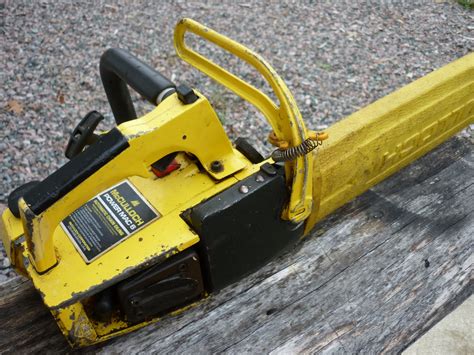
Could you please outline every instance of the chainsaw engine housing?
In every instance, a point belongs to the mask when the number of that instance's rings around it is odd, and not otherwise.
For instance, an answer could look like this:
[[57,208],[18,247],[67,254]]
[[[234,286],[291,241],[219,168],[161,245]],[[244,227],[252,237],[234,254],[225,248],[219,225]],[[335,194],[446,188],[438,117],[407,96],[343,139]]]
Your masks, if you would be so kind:
[[[67,163],[40,182],[31,182],[13,191],[9,199],[9,206],[0,219],[0,230],[3,243],[14,268],[20,273],[30,278],[72,346],[89,345],[140,327],[165,315],[180,312],[215,292],[251,273],[291,246],[303,235],[305,219],[310,212],[307,196],[311,194],[311,156],[297,157],[294,162],[278,165],[271,158],[265,159],[241,137],[234,146],[229,140],[216,113],[203,94],[184,85],[177,86],[161,74],[124,50],[111,48],[101,57],[100,70],[102,80],[117,126],[107,132],[94,132],[104,116],[94,110],[86,115],[72,132],[66,151]],[[271,124],[279,144],[299,144],[307,138],[297,107],[286,101],[293,100],[284,83],[268,65],[259,68],[277,90],[277,95],[284,104],[279,109],[264,94],[237,78],[232,82],[227,81],[230,74],[211,62],[193,63],[193,52],[184,46],[184,30],[190,30],[260,67],[263,60],[236,43],[190,20],[183,20],[177,27],[175,43],[180,56],[253,103],[264,113]],[[127,86],[133,88],[156,107],[146,115],[137,118]]]

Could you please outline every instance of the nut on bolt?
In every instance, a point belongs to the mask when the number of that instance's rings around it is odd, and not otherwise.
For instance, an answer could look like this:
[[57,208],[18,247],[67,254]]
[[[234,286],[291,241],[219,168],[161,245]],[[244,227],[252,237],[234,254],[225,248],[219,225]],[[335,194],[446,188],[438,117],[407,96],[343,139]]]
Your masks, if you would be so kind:
[[210,167],[212,171],[216,173],[219,172],[223,171],[224,168],[222,163],[221,162],[216,160],[216,161],[211,162],[211,163]]

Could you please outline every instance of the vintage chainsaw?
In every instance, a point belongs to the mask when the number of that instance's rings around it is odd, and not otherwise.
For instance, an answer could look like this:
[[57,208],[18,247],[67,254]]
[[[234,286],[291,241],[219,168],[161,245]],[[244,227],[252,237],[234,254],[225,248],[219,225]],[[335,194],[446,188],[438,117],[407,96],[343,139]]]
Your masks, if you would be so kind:
[[[311,131],[306,128],[292,94],[270,65],[247,48],[189,19],[178,22],[174,38],[177,53],[183,59],[252,104],[263,113],[271,127],[269,139],[276,147],[270,157],[264,158],[244,138],[231,143],[209,101],[199,92],[184,85],[177,86],[124,50],[110,49],[101,57],[100,74],[117,126],[107,132],[93,133],[103,117],[93,110],[82,119],[71,135],[66,151],[69,162],[40,182],[31,182],[12,191],[0,223],[3,244],[15,270],[31,279],[72,346],[85,346],[125,333],[154,321],[166,314],[179,312],[254,271],[307,234],[318,220],[438,145],[474,120],[474,54],[470,54],[382,99],[322,132]],[[274,91],[278,104],[263,93],[188,47],[184,39],[186,32],[190,32],[237,56],[261,73]],[[127,84],[157,107],[143,117],[137,118]]]

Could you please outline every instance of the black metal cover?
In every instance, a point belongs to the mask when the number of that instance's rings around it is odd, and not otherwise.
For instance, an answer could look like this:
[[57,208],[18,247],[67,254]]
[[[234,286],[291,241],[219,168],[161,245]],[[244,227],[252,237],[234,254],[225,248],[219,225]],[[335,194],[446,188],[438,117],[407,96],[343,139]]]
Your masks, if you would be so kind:
[[184,212],[182,216],[199,235],[200,239],[197,248],[201,261],[201,265],[207,285],[208,291],[216,291],[240,279],[261,267],[288,247],[296,243],[303,233],[303,224],[296,225],[281,219],[281,212],[289,197],[289,193],[285,183],[284,168],[274,165],[271,174],[263,170],[251,176],[204,202]]

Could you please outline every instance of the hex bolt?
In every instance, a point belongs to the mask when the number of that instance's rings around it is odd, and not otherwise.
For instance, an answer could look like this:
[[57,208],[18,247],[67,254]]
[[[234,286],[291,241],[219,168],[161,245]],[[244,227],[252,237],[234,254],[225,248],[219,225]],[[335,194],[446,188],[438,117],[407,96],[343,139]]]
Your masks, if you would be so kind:
[[216,172],[221,172],[224,168],[221,162],[216,160],[216,161],[211,162],[211,163],[210,167],[213,172],[218,173]]
[[264,182],[264,177],[262,175],[258,174],[255,179],[257,182]]

